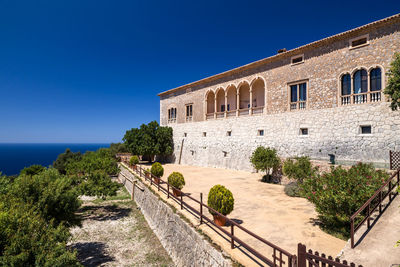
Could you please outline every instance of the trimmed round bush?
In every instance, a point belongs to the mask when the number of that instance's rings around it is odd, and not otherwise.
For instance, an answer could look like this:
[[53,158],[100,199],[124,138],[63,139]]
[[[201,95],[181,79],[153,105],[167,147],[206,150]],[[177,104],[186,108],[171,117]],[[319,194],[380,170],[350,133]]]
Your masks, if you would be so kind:
[[[225,186],[221,185],[214,185],[210,190],[208,196],[208,206],[214,209],[220,213],[224,215],[227,215],[232,212],[232,211],[234,207],[234,200],[233,195],[230,190],[228,190]],[[210,213],[214,215],[216,213],[210,210]]]
[[164,169],[160,163],[156,162],[153,164],[152,165],[151,170],[151,174],[152,174],[157,177],[159,178],[163,176],[164,172]]
[[130,163],[131,165],[135,165],[139,164],[139,160],[138,156],[135,155],[130,158]]
[[182,174],[178,172],[172,172],[168,177],[168,183],[174,187],[180,190],[182,189],[185,184],[185,182],[184,178]]

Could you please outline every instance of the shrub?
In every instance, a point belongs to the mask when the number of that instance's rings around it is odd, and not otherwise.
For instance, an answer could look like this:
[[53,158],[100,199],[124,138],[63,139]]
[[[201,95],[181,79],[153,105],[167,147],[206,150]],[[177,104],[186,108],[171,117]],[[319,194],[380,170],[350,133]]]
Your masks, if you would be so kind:
[[131,157],[129,162],[131,165],[135,165],[139,164],[139,160],[138,156],[135,155]]
[[122,185],[118,183],[111,180],[110,176],[105,173],[101,171],[98,171],[92,174],[91,174],[85,178],[84,182],[81,183],[80,187],[80,193],[85,195],[92,196],[96,196],[105,200],[107,196],[116,196],[117,192]]
[[32,176],[40,173],[45,170],[47,169],[41,165],[32,165],[28,167],[25,167],[22,171],[21,169],[20,175],[25,175]]
[[278,169],[281,163],[279,158],[275,149],[259,146],[253,153],[250,159],[251,162],[255,169],[259,171],[265,171],[266,173],[266,180],[271,180],[271,173],[272,173],[274,169]]
[[391,101],[391,102],[390,106],[392,110],[395,110],[400,109],[400,53],[395,53],[393,61],[392,60],[390,69],[387,74],[389,78],[388,77],[388,82],[386,87],[384,90],[384,92],[388,97]]
[[330,173],[324,173],[321,175],[315,175],[314,178],[305,179],[302,186],[305,195],[311,202],[315,204],[316,209],[319,214],[319,218],[322,223],[323,228],[328,229],[341,234],[345,237],[349,237],[350,216],[360,208],[389,177],[388,173],[381,170],[375,170],[371,164],[358,163],[347,170],[340,167],[332,168]]
[[284,186],[284,191],[286,194],[287,195],[291,197],[301,197],[301,189],[298,184],[297,182],[292,182]]
[[[233,195],[230,190],[229,190],[225,187],[222,185],[214,185],[210,190],[208,196],[208,206],[214,209],[220,213],[224,215],[227,215],[231,213],[234,207],[234,200]],[[216,213],[210,210],[211,215]]]
[[304,179],[311,177],[318,171],[318,168],[313,168],[310,160],[309,157],[303,156],[301,157],[297,157],[293,159],[290,158],[285,161],[283,165],[283,173],[290,179],[296,180],[299,184],[302,184]]
[[162,177],[164,173],[164,169],[160,163],[156,162],[153,165],[152,163],[151,172],[152,174],[157,177]]
[[185,182],[184,178],[182,174],[178,172],[172,172],[168,177],[168,183],[174,187],[180,190],[182,189],[185,184]]

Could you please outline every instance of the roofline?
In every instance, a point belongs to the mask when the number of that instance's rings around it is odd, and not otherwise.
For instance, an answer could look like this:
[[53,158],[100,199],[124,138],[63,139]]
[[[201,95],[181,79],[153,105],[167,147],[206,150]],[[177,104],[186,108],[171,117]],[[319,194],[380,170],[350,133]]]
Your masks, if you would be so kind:
[[366,29],[374,26],[378,26],[392,21],[400,20],[400,13],[375,21],[361,26],[344,32],[321,39],[299,47],[266,58],[246,64],[241,66],[218,74],[201,79],[169,90],[159,93],[158,96],[162,96],[176,91],[208,82],[212,81],[240,72],[256,67],[275,60],[281,57],[285,57],[291,54],[297,53],[302,50],[323,44],[323,43],[335,41],[339,39],[352,33]]

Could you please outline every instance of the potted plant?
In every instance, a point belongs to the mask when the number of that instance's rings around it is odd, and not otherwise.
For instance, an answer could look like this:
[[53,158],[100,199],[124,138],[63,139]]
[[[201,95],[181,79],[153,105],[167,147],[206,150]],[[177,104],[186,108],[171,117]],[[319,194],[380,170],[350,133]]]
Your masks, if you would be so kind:
[[182,174],[178,172],[172,172],[168,177],[168,183],[173,186],[173,194],[177,197],[179,197],[181,194],[180,190],[182,189],[185,184],[185,182],[184,178]]
[[148,168],[146,169],[144,169],[144,171],[145,177],[150,179],[150,172]]
[[164,174],[164,170],[161,164],[157,162],[155,162],[152,166],[150,171],[151,173],[154,177],[155,183],[159,184],[160,183],[160,179],[163,175]]
[[132,168],[135,170],[137,169],[137,166],[136,166],[139,162],[139,158],[135,155],[131,157],[129,162]]
[[[208,196],[208,206],[220,213],[219,215],[212,210],[208,210],[213,216],[215,224],[219,226],[224,226],[226,223],[226,217],[224,217],[233,211],[234,205],[234,201],[233,194],[227,188],[222,185],[214,185],[210,190]],[[225,216],[221,216],[221,214]]]

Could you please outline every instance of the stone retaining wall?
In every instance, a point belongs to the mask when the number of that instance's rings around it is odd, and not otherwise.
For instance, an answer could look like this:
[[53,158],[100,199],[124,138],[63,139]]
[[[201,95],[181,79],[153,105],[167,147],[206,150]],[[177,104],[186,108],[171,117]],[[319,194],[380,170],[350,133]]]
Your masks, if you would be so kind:
[[[139,180],[137,185],[134,189],[134,199],[141,210],[150,227],[159,239],[161,243],[177,266],[224,266],[222,267],[232,266],[231,261],[225,258],[220,251],[216,249],[189,225],[181,219],[178,215],[174,213],[172,209],[157,196],[153,193]],[[124,178],[128,177],[135,180],[136,178],[131,172],[122,166],[120,166],[121,171],[118,178],[123,182],[125,181],[125,186],[131,194],[133,184]],[[140,190],[140,188],[145,190]]]

